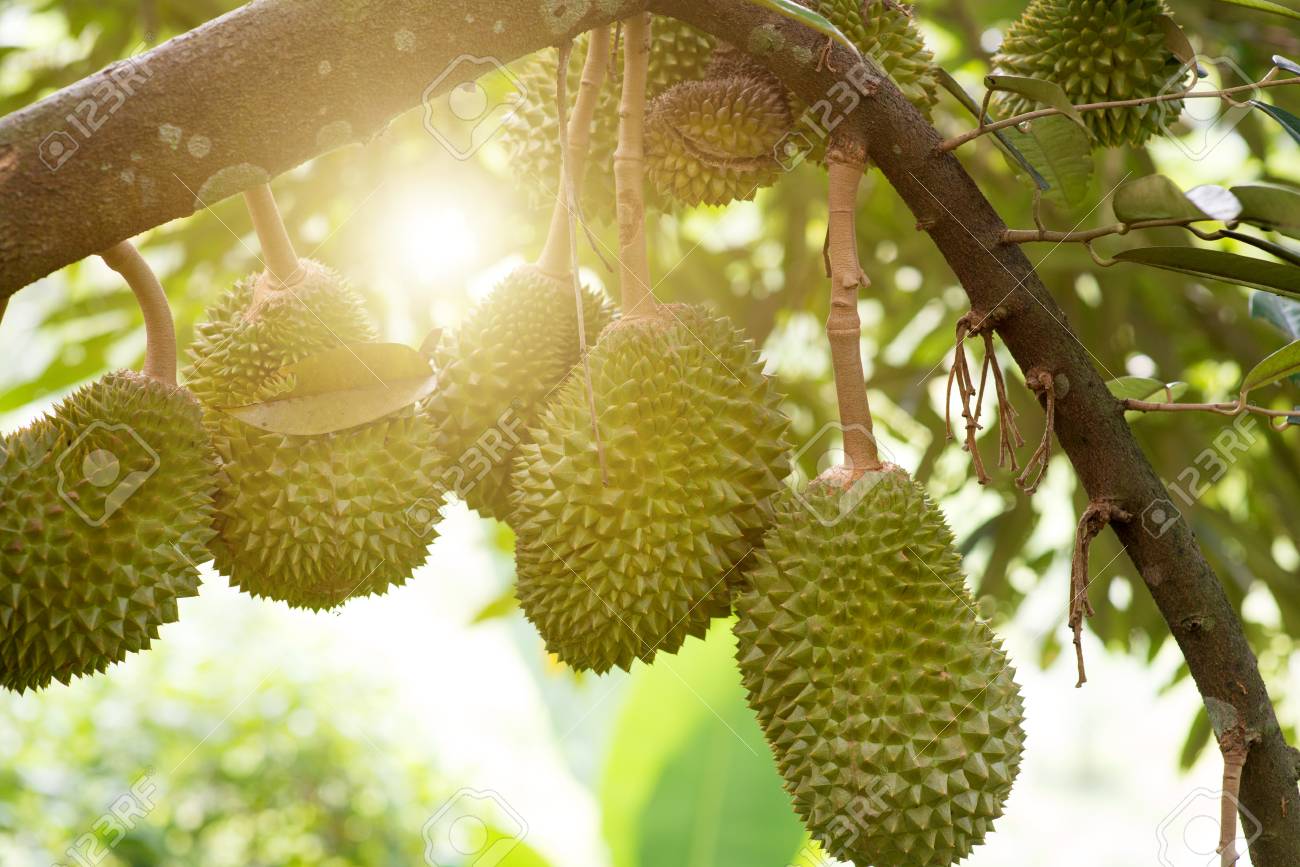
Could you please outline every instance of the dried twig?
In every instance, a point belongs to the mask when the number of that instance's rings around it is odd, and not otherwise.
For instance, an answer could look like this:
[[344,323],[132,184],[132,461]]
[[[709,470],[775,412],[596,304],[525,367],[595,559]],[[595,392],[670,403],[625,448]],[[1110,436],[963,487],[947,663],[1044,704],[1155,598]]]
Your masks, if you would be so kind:
[[1026,384],[1031,390],[1045,398],[1046,404],[1046,417],[1043,437],[1038,447],[1025,465],[1022,473],[1016,483],[1030,495],[1036,492],[1045,474],[1051,455],[1051,444],[1055,429],[1055,405],[1058,398],[1054,375],[1040,368],[1031,369],[1026,378]]
[[[979,484],[988,484],[991,480],[986,471],[977,443],[985,391],[991,376],[996,394],[999,426],[999,467],[1009,467],[1012,472],[1019,469],[1015,449],[1025,444],[1016,422],[1017,413],[1008,400],[1004,378],[997,360],[992,333],[997,323],[1005,317],[1005,311],[999,307],[991,314],[981,317],[972,312],[966,314],[957,322],[954,361],[948,377],[946,418],[949,440],[953,439],[951,420],[951,401],[953,386],[957,387],[966,425],[964,449],[970,452]],[[978,389],[974,383],[965,349],[966,338],[977,335],[983,338],[985,350]]]
[[1089,557],[1091,543],[1102,530],[1113,521],[1131,521],[1131,514],[1121,508],[1112,501],[1102,500],[1090,503],[1081,517],[1077,529],[1072,560],[1068,622],[1073,634],[1078,670],[1077,689],[1087,682],[1081,639],[1084,619],[1095,613],[1087,594],[1089,579]]

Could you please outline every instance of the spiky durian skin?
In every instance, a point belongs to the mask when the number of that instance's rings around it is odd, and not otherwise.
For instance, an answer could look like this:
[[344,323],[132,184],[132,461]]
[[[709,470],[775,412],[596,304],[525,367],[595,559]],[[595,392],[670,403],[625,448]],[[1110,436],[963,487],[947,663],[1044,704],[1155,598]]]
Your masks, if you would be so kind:
[[[554,279],[531,265],[513,271],[472,314],[439,352],[439,388],[425,406],[436,435],[436,447],[449,463],[442,485],[484,515],[504,520],[509,519],[512,462],[547,400],[581,360],[577,310],[572,283]],[[594,345],[613,314],[604,298],[585,288],[582,293],[584,331],[588,345]]]
[[[503,141],[510,154],[511,168],[532,193],[535,206],[553,206],[560,179],[560,157],[556,89],[556,52],[548,50],[529,57],[515,70],[526,94],[523,105],[510,118],[503,131]],[[606,222],[612,220],[614,196],[613,158],[617,143],[622,66],[622,51],[618,52],[601,89],[593,120],[590,149],[584,173],[581,199],[587,217]],[[647,99],[651,99],[678,82],[702,78],[709,63],[713,44],[710,37],[674,19],[657,16],[652,21],[652,43],[647,82]],[[575,39],[573,59],[568,70],[567,87],[570,101],[578,91],[588,36]]]
[[549,650],[574,669],[601,672],[678,649],[688,636],[702,636],[712,618],[728,614],[734,572],[761,537],[768,515],[765,506],[788,470],[787,421],[778,409],[779,396],[762,370],[755,347],[728,323],[699,309],[684,307],[614,324],[589,355],[608,482],[604,482],[582,377],[571,377],[557,393],[516,463],[513,525],[516,531],[517,591],[523,611],[538,628]]
[[[749,577],[750,588],[736,597],[738,656],[747,691],[799,815],[830,854],[863,867],[943,867],[964,858],[983,839],[1001,812],[1018,770],[1023,742],[1022,701],[1005,654],[988,626],[977,618],[951,535],[939,510],[906,474],[896,469],[867,475],[852,491],[821,481],[777,498],[774,519]],[[855,507],[845,497],[863,497]]]
[[907,7],[893,0],[800,0],[816,9],[841,30],[864,54],[873,58],[880,64],[907,98],[920,109],[928,109],[937,102],[939,87],[932,54],[926,46],[921,32]]
[[[1170,12],[1163,0],[1034,0],[1007,32],[1003,44],[992,61],[996,69],[1007,74],[1043,79],[1059,84],[1074,104],[1115,101],[1149,97],[1180,86],[1172,80],[1180,66],[1166,46],[1166,35],[1159,16]],[[1169,102],[1162,105],[1107,109],[1082,113],[1086,125],[1102,146],[1141,145],[1160,130],[1162,121],[1174,120],[1183,108],[1181,102]],[[1044,107],[1022,97],[1000,92],[996,102],[1000,115],[1011,116]]]
[[205,546],[211,536],[216,463],[197,402],[185,391],[129,371],[118,371],[73,393],[45,418],[0,439],[0,525],[5,533],[0,548],[0,686],[19,692],[97,672],[150,645],[161,625],[178,620],[177,600],[198,594],[198,563],[206,561]]
[[212,308],[209,320],[197,328],[189,383],[204,405],[204,416],[222,465],[217,500],[216,536],[210,546],[217,568],[245,592],[317,610],[400,585],[424,560],[435,533],[429,515],[441,466],[430,422],[412,407],[370,424],[321,436],[288,436],[255,429],[221,410],[272,397],[268,390],[284,383],[273,375],[282,367],[342,344],[372,340],[375,336],[357,295],[326,267],[304,260],[305,279],[253,310],[255,277],[240,282]]
[[793,116],[785,88],[771,76],[755,75],[692,81],[677,85],[655,99],[647,115],[645,146],[647,181],[658,196],[687,205],[724,205],[733,201],[752,199],[759,188],[773,185],[783,172],[777,157],[777,146],[793,127]]

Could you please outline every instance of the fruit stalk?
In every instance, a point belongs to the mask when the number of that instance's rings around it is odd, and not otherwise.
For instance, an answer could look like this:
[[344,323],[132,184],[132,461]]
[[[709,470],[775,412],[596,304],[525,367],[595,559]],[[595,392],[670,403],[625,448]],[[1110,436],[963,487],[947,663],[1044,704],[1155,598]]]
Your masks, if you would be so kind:
[[245,201],[261,246],[267,271],[277,289],[294,282],[299,273],[299,261],[281,217],[269,184],[261,184],[244,191]]
[[144,372],[150,378],[173,386],[177,384],[177,352],[173,319],[166,296],[154,272],[130,241],[124,240],[100,254],[104,262],[113,270],[122,276],[133,292],[144,317],[147,343]]
[[[611,36],[608,27],[600,27],[590,32],[590,40],[572,116],[567,126],[567,153],[564,161],[567,168],[558,193],[545,246],[537,262],[538,267],[545,275],[564,281],[576,264],[571,265],[571,248],[575,239],[571,209],[577,207],[579,189],[590,147],[592,120],[609,64]],[[560,68],[558,83],[563,83],[567,70]]]
[[624,317],[652,315],[657,305],[651,290],[650,273],[645,235],[644,158],[644,126],[650,38],[650,15],[644,12],[625,21],[624,77],[620,108],[619,140],[614,159],[614,166],[620,248],[621,299]]
[[857,308],[859,288],[871,285],[861,267],[857,252],[855,211],[857,194],[864,169],[864,163],[833,160],[829,164],[829,219],[827,243],[828,272],[832,283],[832,297],[827,325],[847,466],[856,472],[876,470],[882,466],[875,441],[860,350],[861,324]]

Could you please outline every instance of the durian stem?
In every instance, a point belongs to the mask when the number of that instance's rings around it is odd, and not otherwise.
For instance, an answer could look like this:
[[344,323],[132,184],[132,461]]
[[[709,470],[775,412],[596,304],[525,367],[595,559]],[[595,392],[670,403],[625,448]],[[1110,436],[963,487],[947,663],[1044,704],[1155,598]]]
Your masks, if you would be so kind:
[[[543,273],[558,280],[566,279],[572,268],[576,267],[576,260],[571,264],[571,249],[576,238],[572,208],[580,201],[579,193],[590,146],[592,121],[608,67],[611,37],[609,27],[600,27],[590,32],[590,40],[572,116],[567,125],[567,156],[562,157],[568,167],[567,180],[562,179],[544,248],[536,264]],[[561,67],[557,81],[557,96],[567,76],[567,68]]]
[[147,343],[144,373],[155,380],[171,385],[177,385],[177,352],[173,319],[165,293],[154,272],[130,241],[122,241],[99,255],[108,266],[123,277],[133,292],[144,317]]
[[865,164],[831,161],[829,167],[828,269],[832,284],[831,305],[827,325],[847,465],[854,471],[864,472],[878,469],[882,466],[874,437],[861,354],[861,325],[857,307],[860,288],[871,285],[861,267],[856,244],[856,199]]
[[[609,484],[608,468],[598,423],[598,413],[592,381],[588,353],[583,292],[578,269],[577,217],[579,208],[578,177],[583,165],[590,136],[590,109],[594,107],[596,91],[605,68],[605,57],[609,47],[609,30],[602,27],[603,41],[593,32],[583,76],[583,90],[579,94],[576,114],[588,108],[588,118],[583,122],[584,137],[576,148],[573,136],[574,126],[566,123],[567,99],[566,90],[567,66],[572,43],[567,43],[560,51],[561,63],[557,78],[557,110],[561,128],[566,131],[561,135],[561,198],[556,210],[556,217],[563,213],[565,230],[563,234],[568,244],[565,260],[558,269],[567,274],[574,292],[579,349],[592,432],[603,484]],[[588,72],[597,67],[591,86],[588,90]],[[590,105],[583,105],[584,95],[591,95]],[[554,221],[550,238],[556,237]],[[582,157],[576,155],[580,149]]]
[[1250,742],[1243,725],[1239,722],[1227,730],[1219,741],[1224,761],[1223,780],[1221,799],[1221,817],[1220,840],[1217,849],[1220,855],[1220,867],[1235,867],[1239,858],[1235,844],[1237,834],[1239,801],[1243,770],[1249,754]]
[[619,138],[614,160],[618,229],[619,227],[621,299],[624,317],[652,315],[658,305],[653,296],[645,232],[644,166],[644,125],[650,39],[650,15],[644,12],[626,20],[623,85],[620,108]]
[[281,217],[269,184],[262,184],[244,191],[244,198],[262,249],[265,265],[272,278],[281,286],[293,283],[299,272],[299,261]]

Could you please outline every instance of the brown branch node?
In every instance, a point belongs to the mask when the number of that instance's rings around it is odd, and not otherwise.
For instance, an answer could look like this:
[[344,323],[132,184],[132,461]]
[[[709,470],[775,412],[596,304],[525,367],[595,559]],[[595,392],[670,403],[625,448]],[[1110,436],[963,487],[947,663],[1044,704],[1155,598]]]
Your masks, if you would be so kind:
[[1113,501],[1104,499],[1091,502],[1082,514],[1077,530],[1072,560],[1068,622],[1073,634],[1078,670],[1077,689],[1087,682],[1081,638],[1084,618],[1093,616],[1095,612],[1088,597],[1090,545],[1100,532],[1113,521],[1128,522],[1132,516]]

